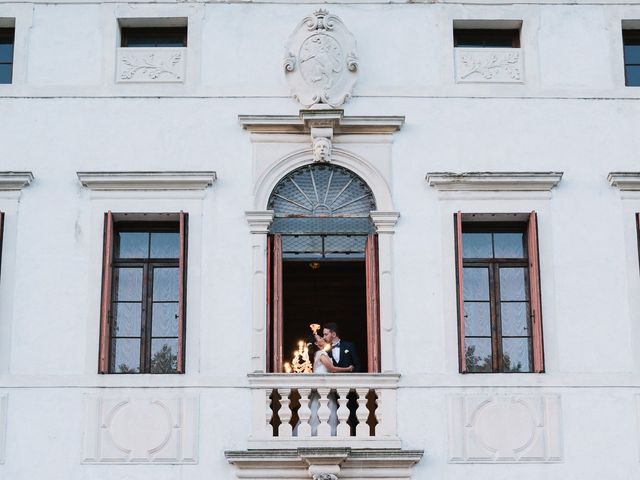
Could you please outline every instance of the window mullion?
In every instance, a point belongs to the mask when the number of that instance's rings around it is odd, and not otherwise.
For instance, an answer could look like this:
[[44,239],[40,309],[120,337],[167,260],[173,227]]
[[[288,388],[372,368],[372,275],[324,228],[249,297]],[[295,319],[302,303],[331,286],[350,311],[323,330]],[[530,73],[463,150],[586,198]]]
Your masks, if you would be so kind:
[[152,289],[151,285],[153,269],[150,263],[145,262],[143,269],[142,315],[141,330],[141,373],[150,373],[150,343],[151,327],[150,323],[151,311],[151,295]]
[[497,337],[497,308],[496,304],[497,292],[497,281],[494,262],[490,261],[489,264],[489,279],[490,309],[491,331],[492,359],[492,371],[495,372],[499,371],[499,367],[497,349],[498,338]]
[[498,358],[498,362],[499,372],[504,372],[503,352],[502,343],[502,327],[501,304],[500,297],[501,299],[500,270],[501,264],[496,262],[495,267],[496,290],[495,288],[496,308],[496,354]]

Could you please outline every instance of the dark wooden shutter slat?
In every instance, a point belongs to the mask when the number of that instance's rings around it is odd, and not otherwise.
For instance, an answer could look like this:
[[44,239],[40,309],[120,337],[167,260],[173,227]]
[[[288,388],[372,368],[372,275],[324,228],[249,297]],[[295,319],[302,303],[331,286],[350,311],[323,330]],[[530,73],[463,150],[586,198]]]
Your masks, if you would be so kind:
[[102,289],[100,327],[99,366],[99,373],[109,373],[109,352],[111,309],[112,267],[113,263],[113,216],[111,210],[105,214],[104,223],[103,260]]
[[185,373],[185,344],[186,340],[185,335],[186,297],[186,266],[187,244],[187,214],[180,210],[179,217],[179,290],[178,321],[178,334],[177,373]]
[[459,371],[464,374],[467,370],[465,356],[465,333],[464,310],[463,270],[462,218],[462,212],[458,211],[454,216],[455,230],[455,246],[456,268],[457,301],[458,323],[459,360]]
[[266,305],[266,364],[265,368],[267,372],[273,372],[272,344],[273,338],[272,332],[273,324],[273,266],[272,262],[273,254],[273,236],[269,235],[267,238],[267,275],[266,282],[267,280]]
[[365,253],[366,292],[367,327],[368,355],[368,373],[375,373],[380,371],[380,352],[379,329],[380,322],[379,315],[379,276],[377,238],[377,234],[370,234],[366,240]]
[[283,369],[283,306],[282,291],[283,287],[282,278],[282,237],[277,233],[273,238],[273,373],[282,373]]
[[537,229],[537,213],[534,211],[530,213],[527,228],[527,235],[529,267],[529,280],[531,313],[532,331],[533,357],[533,371],[537,373],[544,372],[543,334],[542,327],[541,299]]
[[4,222],[4,216],[5,218],[4,212],[0,212],[0,279],[1,277],[2,257],[3,246],[3,242]]

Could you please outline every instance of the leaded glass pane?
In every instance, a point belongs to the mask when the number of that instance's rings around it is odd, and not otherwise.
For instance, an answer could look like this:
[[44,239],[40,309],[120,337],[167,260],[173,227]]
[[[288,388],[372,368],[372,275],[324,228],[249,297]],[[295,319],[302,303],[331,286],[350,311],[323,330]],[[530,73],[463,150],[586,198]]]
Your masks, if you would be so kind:
[[530,359],[530,354],[529,339],[525,337],[525,338],[502,338],[503,356],[503,372],[531,372]]
[[500,299],[504,301],[527,301],[526,282],[526,268],[520,267],[500,267]]
[[151,258],[179,258],[180,248],[179,241],[180,237],[179,233],[175,232],[153,232],[151,235],[151,252],[150,254]]
[[157,267],[153,269],[153,301],[178,301],[179,285],[179,268],[169,268]]
[[[274,210],[276,218],[271,232],[297,231],[301,233],[321,232],[326,233],[345,231],[356,233],[372,231],[368,220],[369,212],[375,209],[375,201],[372,193],[363,180],[348,170],[334,165],[318,165],[314,164],[302,167],[283,178],[274,189],[267,206]],[[329,223],[300,222],[300,218],[316,218],[345,217],[343,216],[358,217],[367,221],[354,224],[342,223]],[[290,220],[294,225],[288,226]]]
[[141,335],[141,303],[115,303],[113,310],[113,327],[112,336],[133,337]]
[[525,250],[523,241],[524,237],[523,233],[494,233],[494,250],[495,258],[525,258]]
[[148,258],[149,254],[149,232],[120,232],[117,234],[118,240],[118,248],[117,250],[118,258],[122,259],[133,258]]
[[490,302],[465,302],[464,305],[465,329],[465,336],[491,336],[490,310]]
[[492,372],[491,338],[465,338],[465,358],[466,368],[468,372]]
[[465,267],[463,270],[463,297],[465,301],[477,300],[478,301],[489,301],[489,273],[487,267],[475,268]]
[[151,373],[175,373],[177,370],[177,339],[170,339],[163,338],[159,339],[152,339],[151,346]]
[[178,313],[179,303],[153,303],[152,334],[153,337],[167,337],[178,336]]
[[116,338],[112,340],[112,349],[111,356],[112,360],[111,371],[117,373],[140,373],[140,339],[138,338],[133,339],[127,338]]
[[142,286],[143,268],[125,268],[121,267],[114,269],[114,289],[117,295],[116,300],[121,301],[142,301]]
[[491,233],[463,233],[463,237],[462,241],[463,245],[463,258],[493,258],[492,237]]
[[526,336],[530,335],[528,317],[529,313],[528,304],[527,302],[501,302],[501,316],[502,336]]

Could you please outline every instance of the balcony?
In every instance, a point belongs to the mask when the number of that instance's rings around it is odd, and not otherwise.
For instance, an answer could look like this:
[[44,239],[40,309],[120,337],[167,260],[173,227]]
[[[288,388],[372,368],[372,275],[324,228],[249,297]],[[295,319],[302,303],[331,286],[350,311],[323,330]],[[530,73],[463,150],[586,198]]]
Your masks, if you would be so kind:
[[339,374],[317,375],[293,374],[251,374],[249,380],[252,396],[252,432],[248,443],[250,449],[269,448],[331,447],[368,448],[400,448],[400,440],[397,435],[396,414],[398,374]]

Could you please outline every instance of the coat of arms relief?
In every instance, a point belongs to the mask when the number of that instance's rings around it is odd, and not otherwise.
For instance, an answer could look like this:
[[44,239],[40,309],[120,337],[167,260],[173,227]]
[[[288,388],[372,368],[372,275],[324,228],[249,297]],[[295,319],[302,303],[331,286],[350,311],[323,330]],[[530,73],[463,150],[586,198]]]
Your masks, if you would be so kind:
[[[306,17],[299,23],[287,42],[284,64],[285,73],[293,96],[304,108],[315,110],[326,110],[337,109],[343,105],[351,95],[357,76],[358,64],[355,38],[348,30],[340,18],[321,9]],[[334,123],[338,116],[331,120],[326,118],[309,122],[314,158],[315,162],[330,162],[331,158]]]
[[302,20],[290,37],[286,46],[286,57],[284,63],[285,73],[294,98],[306,108],[338,108],[349,98],[356,80],[358,67],[355,38],[347,29],[340,18],[323,10],[319,10]]

